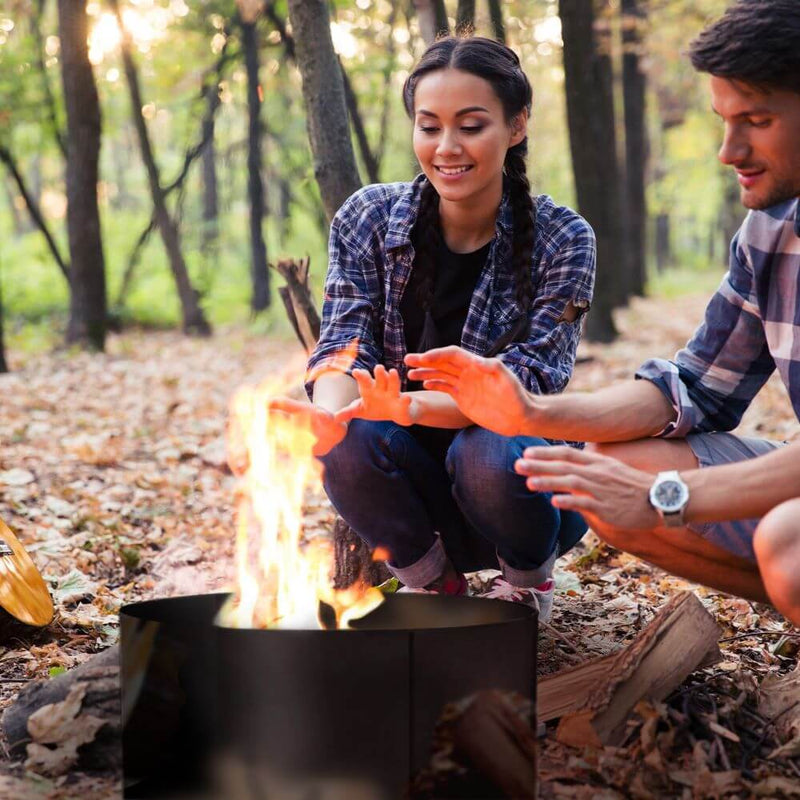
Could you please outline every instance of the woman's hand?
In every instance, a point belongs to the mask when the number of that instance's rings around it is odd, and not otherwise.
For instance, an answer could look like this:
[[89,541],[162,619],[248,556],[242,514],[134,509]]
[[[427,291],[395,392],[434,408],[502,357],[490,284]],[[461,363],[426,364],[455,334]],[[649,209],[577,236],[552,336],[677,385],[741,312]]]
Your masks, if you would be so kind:
[[410,366],[409,379],[421,380],[425,389],[444,392],[452,397],[461,412],[477,425],[504,436],[514,436],[522,434],[536,435],[531,426],[532,398],[514,375],[499,359],[481,357],[455,346],[430,350],[424,353],[406,355],[405,362]]
[[270,400],[269,409],[292,415],[308,423],[316,441],[312,451],[313,455],[318,457],[325,456],[332,449],[343,440],[347,432],[347,421],[335,419],[332,413],[318,406],[286,398],[281,397]]
[[372,377],[367,370],[355,369],[352,374],[358,386],[360,397],[335,414],[335,421],[344,422],[354,418],[378,421],[388,420],[403,426],[415,425],[417,411],[416,404],[411,394],[401,393],[399,373],[394,369],[387,371],[383,365],[377,365]]

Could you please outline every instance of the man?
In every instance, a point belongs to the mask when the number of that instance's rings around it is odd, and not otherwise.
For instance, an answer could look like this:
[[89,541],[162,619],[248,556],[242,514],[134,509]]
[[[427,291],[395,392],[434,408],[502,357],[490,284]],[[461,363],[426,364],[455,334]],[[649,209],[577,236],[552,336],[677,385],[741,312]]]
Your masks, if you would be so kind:
[[712,107],[725,124],[719,160],[735,169],[748,216],[731,244],[730,269],[708,306],[705,321],[673,361],[649,360],[639,369],[634,380],[590,394],[528,395],[500,362],[450,347],[407,357],[411,380],[425,380],[425,388],[446,391],[476,424],[506,435],[522,434],[599,443],[583,451],[562,447],[528,449],[516,467],[532,489],[552,492],[555,507],[580,511],[604,540],[685,578],[758,601],[769,601],[796,624],[800,624],[800,440],[786,445],[729,434],[776,366],[800,419],[800,9],[796,0],[740,0],[691,44],[690,57],[695,68],[710,75]]

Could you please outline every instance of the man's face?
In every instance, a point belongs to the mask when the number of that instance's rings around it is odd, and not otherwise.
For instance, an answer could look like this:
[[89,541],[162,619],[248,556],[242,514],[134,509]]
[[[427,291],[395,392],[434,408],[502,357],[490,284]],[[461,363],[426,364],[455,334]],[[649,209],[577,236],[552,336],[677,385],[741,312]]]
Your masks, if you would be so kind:
[[735,80],[711,76],[712,109],[723,119],[725,126],[724,140],[718,156],[722,163],[734,167],[740,185],[741,201],[748,209],[762,209],[800,195],[800,93],[781,89],[774,89],[767,93]]

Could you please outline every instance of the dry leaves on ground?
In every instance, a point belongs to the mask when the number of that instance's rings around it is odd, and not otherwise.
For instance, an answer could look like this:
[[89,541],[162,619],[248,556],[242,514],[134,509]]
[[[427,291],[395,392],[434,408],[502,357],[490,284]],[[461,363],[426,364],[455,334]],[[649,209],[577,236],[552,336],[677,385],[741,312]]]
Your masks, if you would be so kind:
[[[57,618],[49,628],[0,649],[0,705],[7,705],[26,682],[77,665],[118,637],[117,610],[125,601],[222,589],[232,576],[234,479],[224,461],[224,438],[229,398],[240,384],[281,372],[298,347],[233,331],[202,342],[170,333],[129,333],[111,338],[107,355],[59,353],[22,360],[11,352],[13,374],[1,377],[0,515],[17,533],[49,582],[57,605]],[[789,624],[771,609],[697,588],[700,597],[724,629],[724,662],[693,674],[681,689],[663,703],[638,708],[624,747],[582,753],[546,738],[541,745],[542,797],[792,797],[800,783],[800,768],[773,752],[781,745],[774,721],[758,704],[758,688],[767,676],[785,674],[795,667],[800,640]],[[540,672],[545,673],[619,648],[643,628],[671,594],[690,585],[606,546],[590,535],[558,564],[558,591],[552,622],[540,636]],[[704,297],[638,301],[618,316],[622,338],[612,346],[584,345],[569,391],[588,390],[628,377],[647,356],[669,356],[683,344],[702,314]],[[55,780],[23,774],[18,766],[0,766],[0,797],[98,800],[120,794],[116,777],[70,773]],[[744,419],[743,432],[779,438],[795,436],[798,428],[782,386],[771,380]],[[320,505],[308,518],[315,531],[326,531],[334,518],[330,507]]]

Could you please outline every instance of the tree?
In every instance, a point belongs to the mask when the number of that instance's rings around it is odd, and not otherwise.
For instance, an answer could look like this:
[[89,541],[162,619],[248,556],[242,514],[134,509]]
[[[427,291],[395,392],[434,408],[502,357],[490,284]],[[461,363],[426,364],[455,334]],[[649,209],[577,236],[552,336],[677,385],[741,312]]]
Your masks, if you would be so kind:
[[475,0],[458,0],[456,16],[456,31],[460,33],[471,33],[475,27]]
[[67,120],[67,168],[66,172],[67,222],[70,257],[70,314],[66,337],[68,341],[103,350],[106,330],[106,295],[105,270],[97,196],[98,166],[100,148],[101,122],[99,102],[87,46],[88,22],[84,0],[59,0],[58,9],[62,59],[62,81]]
[[412,0],[413,6],[417,13],[421,36],[427,47],[440,35],[449,33],[449,23],[447,18],[444,0]]
[[642,38],[641,29],[644,19],[644,7],[640,0],[622,0],[623,76],[624,115],[625,127],[625,157],[627,245],[630,293],[639,296],[643,296],[646,279],[646,237],[647,215],[645,180],[647,153],[647,143],[645,119],[645,99],[646,77],[641,68],[640,51]]
[[3,310],[2,293],[2,286],[0,280],[0,374],[7,373],[9,370],[5,355],[4,330]]
[[568,125],[574,178],[579,211],[593,227],[597,238],[597,279],[592,310],[587,319],[586,335],[598,341],[608,342],[615,338],[616,331],[611,313],[617,302],[619,281],[624,279],[624,249],[621,238],[621,187],[616,151],[611,62],[608,51],[603,52],[598,43],[598,33],[607,23],[595,17],[594,0],[559,0],[559,12],[562,24],[563,52]]
[[259,49],[257,25],[261,4],[238,0],[242,46],[247,77],[248,130],[248,150],[247,161],[250,214],[251,273],[252,284],[251,309],[255,313],[265,310],[270,304],[270,296],[266,246],[262,228],[265,212],[264,189],[261,175],[262,163],[262,129],[261,120],[262,90],[259,77]]
[[332,43],[328,8],[324,0],[289,0],[288,6],[294,37],[296,60],[301,73],[303,94],[307,117],[307,127],[314,163],[314,171],[327,217],[329,221],[347,198],[361,186],[350,136],[343,77]]
[[499,41],[505,44],[506,40],[505,26],[504,24],[502,6],[500,0],[488,0],[489,11],[494,38]]
[[154,219],[162,238],[177,287],[182,310],[184,332],[210,336],[211,328],[199,303],[199,295],[192,285],[181,249],[180,234],[177,224],[168,211],[165,196],[142,111],[143,106],[137,70],[133,59],[130,35],[124,24],[118,0],[110,0],[121,34],[121,53],[131,101],[132,118],[139,142],[141,156],[145,166],[154,208]]

